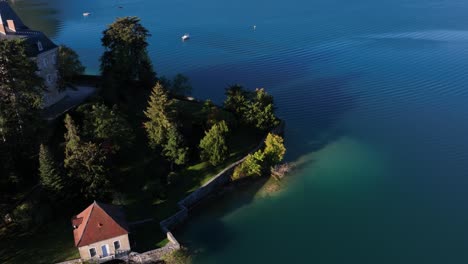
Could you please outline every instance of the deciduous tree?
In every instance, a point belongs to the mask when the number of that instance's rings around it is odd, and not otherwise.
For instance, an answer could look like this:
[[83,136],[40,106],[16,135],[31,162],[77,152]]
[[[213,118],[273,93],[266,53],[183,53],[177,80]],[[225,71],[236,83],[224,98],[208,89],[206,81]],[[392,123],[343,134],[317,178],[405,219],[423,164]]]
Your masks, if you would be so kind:
[[78,110],[83,116],[83,134],[88,138],[94,141],[110,143],[112,148],[112,152],[116,152],[120,150],[121,147],[129,147],[134,141],[135,137],[131,127],[125,117],[120,113],[115,105],[111,108],[101,103],[95,103],[93,104],[88,104],[80,106]]
[[[42,96],[41,92],[44,87],[43,80],[36,73],[38,69],[34,61],[28,58],[26,51],[26,45],[24,41],[19,39],[2,39],[0,42],[0,156],[3,160],[0,163],[0,183],[9,181],[14,178],[20,180],[24,175],[20,171],[32,164],[31,157],[37,154],[38,144],[38,138],[43,123],[39,113],[42,101]],[[26,173],[26,175],[31,175],[32,171]]]
[[61,45],[58,50],[58,56],[57,60],[58,70],[58,78],[57,83],[58,87],[62,90],[68,87],[74,87],[73,81],[75,81],[76,77],[84,73],[85,68],[80,62],[78,54],[73,50],[67,46]]
[[269,133],[266,138],[265,141],[265,147],[264,151],[265,159],[268,164],[266,165],[272,166],[282,161],[286,152],[286,149],[283,142],[283,138],[281,136],[271,133]]
[[214,125],[212,127],[209,131],[205,132],[204,138],[200,141],[201,157],[202,159],[210,162],[214,166],[218,165],[223,162],[227,158],[228,154],[228,149],[226,141],[226,135],[229,131],[227,125],[225,121],[221,121],[221,122]]
[[181,165],[186,163],[188,158],[188,148],[184,146],[184,141],[182,136],[174,125],[171,125],[167,132],[167,140],[163,147],[163,153],[166,158],[171,162],[171,167],[173,170],[173,164]]
[[103,34],[101,41],[105,51],[101,58],[101,72],[104,79],[105,89],[116,89],[117,94],[124,89],[128,89],[131,85],[133,81],[139,81],[148,87],[154,84],[156,76],[147,52],[147,39],[150,35],[147,29],[140,23],[140,19],[136,17],[124,17],[117,19],[114,23],[110,24]]

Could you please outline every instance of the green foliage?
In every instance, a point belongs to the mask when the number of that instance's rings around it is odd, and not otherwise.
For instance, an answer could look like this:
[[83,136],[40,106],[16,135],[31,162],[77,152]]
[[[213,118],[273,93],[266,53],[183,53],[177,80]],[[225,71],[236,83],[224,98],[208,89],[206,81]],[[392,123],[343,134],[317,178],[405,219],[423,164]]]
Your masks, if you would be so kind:
[[109,182],[107,178],[107,169],[105,166],[106,158],[106,151],[103,150],[100,145],[90,142],[82,142],[78,134],[78,129],[75,125],[73,119],[67,114],[65,118],[65,124],[66,130],[65,138],[66,142],[65,151],[65,157],[64,164],[72,181],[81,181],[82,192],[87,198],[94,199],[101,197],[108,191]]
[[249,105],[245,115],[245,118],[248,123],[263,131],[265,131],[279,124],[279,122],[274,113],[274,108],[273,97],[270,95],[263,89],[256,89],[255,96]]
[[241,121],[248,125],[255,127],[261,131],[265,131],[279,124],[274,112],[275,108],[274,107],[273,97],[266,92],[263,88],[259,89],[256,89],[254,93],[249,92],[239,85],[230,86],[226,91],[226,98],[224,105],[226,109],[233,112],[237,117]]
[[14,222],[15,222],[25,229],[29,228],[32,224],[33,220],[32,211],[32,206],[28,203],[22,203],[14,209],[13,214],[12,212]]
[[245,114],[249,103],[249,99],[250,95],[242,86],[238,85],[234,85],[226,89],[226,100],[224,101],[224,105],[225,109],[233,112],[238,118],[242,118]]
[[192,258],[189,253],[186,249],[180,249],[175,251],[174,251],[164,256],[163,257],[164,263],[167,264],[191,264],[192,262]]
[[167,140],[168,136],[168,132],[172,125],[170,119],[170,108],[173,102],[169,99],[166,91],[160,83],[157,83],[153,89],[149,100],[147,109],[144,113],[149,120],[143,123],[146,130],[149,140],[149,145],[153,148],[163,145]]
[[283,139],[281,136],[269,133],[265,140],[265,147],[263,150],[259,150],[252,154],[249,154],[246,158],[241,164],[236,167],[231,178],[233,180],[237,180],[245,177],[260,176],[266,173],[270,167],[278,163],[283,160],[286,150],[283,143]]
[[23,176],[18,168],[24,168],[26,164],[32,164],[31,157],[37,154],[38,144],[38,140],[43,122],[40,116],[40,110],[42,98],[41,91],[44,87],[43,80],[35,73],[38,69],[34,61],[28,58],[26,51],[26,45],[24,41],[19,39],[1,39],[0,42],[0,146],[0,158],[3,160],[0,163],[0,183],[11,182],[13,178],[20,181]]
[[61,45],[58,50],[58,56],[57,60],[58,70],[58,79],[57,84],[59,89],[64,89],[68,86],[69,87],[73,87],[73,82],[77,76],[83,74],[86,68],[80,62],[78,54],[73,50],[67,46]]
[[269,133],[266,138],[265,141],[265,147],[264,152],[265,158],[269,166],[272,166],[282,161],[284,157],[286,150],[286,149],[283,142],[283,138],[280,136],[275,134]]
[[168,128],[167,134],[167,141],[163,147],[163,153],[166,158],[173,163],[178,164],[176,165],[181,165],[186,163],[188,158],[188,148],[184,146],[182,135],[178,132],[176,127],[173,125]]
[[147,50],[147,37],[150,35],[147,29],[141,25],[139,17],[123,17],[110,24],[104,32],[101,41],[105,51],[101,58],[101,72],[104,79],[104,85],[106,89],[117,89],[117,93],[124,89],[128,89],[129,84],[136,80],[141,81],[145,86],[149,86],[153,85],[156,77],[155,73],[152,68],[152,64],[149,58]]
[[264,160],[265,158],[262,150],[259,150],[255,152],[255,153],[247,155],[246,159],[238,166],[235,169],[232,176],[232,180],[237,180],[246,177],[257,177],[262,175],[263,171],[263,166]]
[[227,158],[228,154],[228,149],[225,137],[229,130],[225,121],[221,121],[221,122],[214,125],[212,127],[209,131],[205,132],[205,136],[200,142],[199,146],[201,150],[201,158],[204,160],[209,161],[211,165],[215,166],[223,162]]
[[43,187],[50,193],[54,196],[58,194],[63,190],[64,184],[60,171],[52,155],[47,147],[42,144],[41,143],[39,153],[39,170],[40,182]]
[[82,180],[82,192],[88,199],[97,199],[104,196],[109,190],[108,170],[105,165],[106,158],[106,152],[101,147],[101,146],[91,142],[87,142],[80,145],[70,156],[66,157],[65,166],[68,170],[70,178]]
[[80,138],[78,134],[78,129],[75,124],[74,121],[69,114],[66,114],[65,117],[64,122],[66,130],[66,132],[64,136],[66,145],[65,146],[65,166],[67,162],[67,157],[71,156],[74,151],[79,147],[81,139]]
[[107,142],[112,144],[112,151],[115,152],[119,151],[121,147],[127,147],[131,146],[135,139],[133,131],[128,122],[121,113],[120,113],[115,105],[111,109],[102,103],[95,103],[79,106],[78,111],[84,116],[83,125],[83,134],[87,137],[99,142]]

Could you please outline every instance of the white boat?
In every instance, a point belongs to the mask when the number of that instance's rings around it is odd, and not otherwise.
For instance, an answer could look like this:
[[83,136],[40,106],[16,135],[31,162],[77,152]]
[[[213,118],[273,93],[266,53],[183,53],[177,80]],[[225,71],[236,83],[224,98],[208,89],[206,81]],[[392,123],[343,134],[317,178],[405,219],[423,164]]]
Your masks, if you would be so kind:
[[182,41],[188,40],[190,37],[190,35],[186,33],[187,34],[185,34],[181,37]]
[[83,15],[84,16],[86,17],[90,15],[92,13],[88,12],[84,12]]

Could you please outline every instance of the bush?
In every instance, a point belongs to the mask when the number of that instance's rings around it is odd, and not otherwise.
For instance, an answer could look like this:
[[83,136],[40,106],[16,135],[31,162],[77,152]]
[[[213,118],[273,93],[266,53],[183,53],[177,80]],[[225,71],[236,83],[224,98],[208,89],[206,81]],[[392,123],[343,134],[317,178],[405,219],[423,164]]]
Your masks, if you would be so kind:
[[246,177],[251,177],[255,176],[257,177],[262,175],[263,169],[264,156],[263,151],[259,150],[253,154],[249,154],[246,158],[240,165],[236,167],[231,178],[233,180],[237,180]]

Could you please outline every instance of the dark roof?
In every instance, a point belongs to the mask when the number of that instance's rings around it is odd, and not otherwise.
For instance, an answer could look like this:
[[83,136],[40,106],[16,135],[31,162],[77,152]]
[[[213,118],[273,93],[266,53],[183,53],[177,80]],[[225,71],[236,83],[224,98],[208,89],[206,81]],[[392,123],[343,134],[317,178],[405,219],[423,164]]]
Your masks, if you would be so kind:
[[74,235],[75,245],[79,247],[91,244],[100,241],[116,237],[122,235],[128,234],[128,227],[122,210],[116,206],[95,202],[89,206],[79,214],[72,218],[72,224],[74,227]]
[[[6,27],[7,25],[7,20],[13,20],[16,28],[16,32],[9,30],[4,34],[0,33],[0,40],[5,39],[23,38],[26,41],[27,49],[26,51],[29,57],[35,57],[39,54],[55,48],[57,47],[46,35],[39,31],[32,30],[28,28],[10,6],[7,1],[0,0],[0,24]],[[43,49],[41,50],[38,49],[38,42],[40,42]]]

